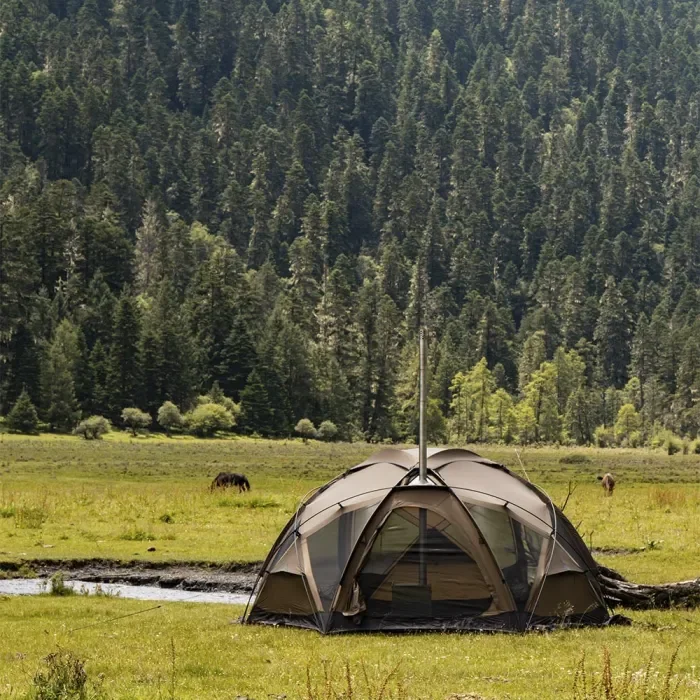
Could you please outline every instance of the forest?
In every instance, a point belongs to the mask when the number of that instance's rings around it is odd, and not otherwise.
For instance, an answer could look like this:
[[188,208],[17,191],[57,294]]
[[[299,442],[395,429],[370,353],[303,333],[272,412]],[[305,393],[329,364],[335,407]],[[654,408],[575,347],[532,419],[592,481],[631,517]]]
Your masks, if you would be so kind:
[[323,422],[328,437],[388,441],[416,439],[417,329],[427,328],[430,351],[430,431],[432,440],[621,444],[632,446],[697,436],[700,426],[700,184],[698,180],[700,96],[699,5],[683,0],[211,0],[6,0],[0,4],[0,412],[9,428],[89,432],[101,418],[133,428],[152,423],[207,434],[220,429],[267,436],[310,435]]

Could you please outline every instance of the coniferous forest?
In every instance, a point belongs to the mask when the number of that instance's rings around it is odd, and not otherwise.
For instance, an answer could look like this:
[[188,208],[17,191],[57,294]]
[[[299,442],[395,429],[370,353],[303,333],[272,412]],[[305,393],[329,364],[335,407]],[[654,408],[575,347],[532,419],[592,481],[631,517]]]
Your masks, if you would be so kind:
[[417,328],[425,324],[430,338],[430,431],[432,440],[642,444],[672,433],[694,439],[700,428],[700,146],[700,7],[686,0],[180,0],[4,0],[0,5],[0,413],[18,430],[41,421],[52,430],[68,431],[90,415],[135,429],[154,420],[169,429],[184,424],[203,436],[221,428],[264,435],[314,434],[305,417],[331,437],[412,441],[417,427]]

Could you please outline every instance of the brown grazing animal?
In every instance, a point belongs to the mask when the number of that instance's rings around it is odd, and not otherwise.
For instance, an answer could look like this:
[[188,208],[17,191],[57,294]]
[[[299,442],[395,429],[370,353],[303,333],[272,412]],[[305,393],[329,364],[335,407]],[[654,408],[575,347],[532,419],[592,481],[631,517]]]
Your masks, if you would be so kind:
[[598,476],[597,479],[602,482],[602,486],[606,492],[606,496],[612,496],[615,485],[615,480],[611,473],[607,473],[603,476]]
[[222,472],[216,476],[211,485],[210,490],[212,491],[216,488],[226,488],[234,486],[238,488],[239,493],[251,490],[250,484],[246,477],[242,474]]

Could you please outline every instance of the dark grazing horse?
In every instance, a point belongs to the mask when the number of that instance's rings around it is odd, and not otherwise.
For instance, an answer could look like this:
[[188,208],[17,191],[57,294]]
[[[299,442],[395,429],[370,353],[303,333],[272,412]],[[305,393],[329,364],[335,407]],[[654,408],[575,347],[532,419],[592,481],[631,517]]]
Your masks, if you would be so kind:
[[216,476],[211,485],[210,490],[212,491],[217,488],[221,488],[238,487],[239,493],[247,491],[251,489],[248,479],[243,474],[225,472],[221,472]]

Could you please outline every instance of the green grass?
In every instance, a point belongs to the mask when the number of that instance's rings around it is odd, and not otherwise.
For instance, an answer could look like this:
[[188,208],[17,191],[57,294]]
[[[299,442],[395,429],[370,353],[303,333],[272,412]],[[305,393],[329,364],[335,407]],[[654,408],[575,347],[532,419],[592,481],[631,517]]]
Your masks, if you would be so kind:
[[[362,685],[362,663],[373,683],[382,681],[398,663],[396,677],[404,682],[407,698],[425,699],[472,693],[488,698],[538,699],[572,698],[573,676],[584,650],[589,669],[601,673],[603,647],[610,649],[615,674],[621,676],[628,660],[633,671],[642,671],[653,650],[655,669],[662,674],[676,647],[681,644],[675,670],[681,682],[678,698],[698,698],[700,679],[696,666],[700,653],[700,612],[651,613],[635,614],[636,627],[521,635],[358,635],[325,638],[311,632],[236,625],[241,608],[215,605],[175,604],[110,623],[108,619],[152,607],[149,603],[106,598],[95,599],[42,597],[0,600],[0,689],[26,689],[44,657],[58,648],[69,649],[85,660],[90,676],[105,675],[104,688],[110,698],[144,698],[170,697],[172,667],[171,639],[175,649],[175,697],[183,699],[287,696],[291,699],[306,698],[307,667],[315,686],[322,685],[324,663],[329,665],[335,677],[344,675],[344,664],[348,662],[358,687]],[[103,623],[70,633],[73,628]]]
[[[634,613],[635,626],[524,635],[448,635],[323,637],[310,632],[236,625],[239,607],[180,603],[109,623],[109,619],[153,607],[151,603],[108,598],[48,597],[0,599],[0,697],[23,698],[45,656],[61,647],[84,657],[91,678],[104,673],[104,689],[110,699],[172,697],[173,667],[171,644],[175,647],[174,697],[186,700],[198,698],[307,698],[307,671],[316,698],[326,700],[324,673],[342,688],[348,663],[356,698],[365,700],[363,675],[377,688],[399,663],[387,689],[395,696],[400,683],[407,698],[455,698],[464,697],[542,699],[573,698],[573,679],[584,651],[589,671],[602,678],[604,647],[610,650],[615,676],[621,679],[628,661],[638,680],[653,650],[655,661],[653,683],[661,683],[669,659],[680,643],[676,667],[680,698],[700,697],[700,611]],[[188,439],[131,438],[116,433],[97,443],[56,436],[28,438],[0,434],[0,559],[101,557],[115,559],[250,561],[260,560],[304,494],[378,449],[372,446],[233,439],[204,441]],[[520,453],[526,472],[561,503],[571,480],[578,485],[565,511],[590,545],[628,552],[596,555],[598,559],[638,581],[661,582],[700,576],[700,515],[699,455],[668,455],[644,450],[561,449],[528,449]],[[250,494],[209,493],[210,480],[221,470],[245,472],[253,486]],[[491,447],[476,450],[522,473],[513,448]],[[605,498],[594,476],[611,470],[619,480],[614,498]],[[587,461],[568,458],[581,453]]]
[[[252,561],[261,560],[305,493],[374,452],[375,446],[241,439],[199,441],[189,438],[132,438],[116,432],[103,441],[86,441],[66,436],[21,437],[0,434],[0,560],[91,558],[154,560]],[[600,560],[639,581],[662,582],[698,576],[697,543],[700,539],[700,487],[697,483],[700,455],[665,455],[661,451],[546,448],[521,450],[522,469],[513,447],[478,447],[478,451],[539,482],[558,504],[563,501],[570,479],[578,484],[566,511],[588,543],[597,548],[645,549],[635,554],[599,555]],[[245,472],[252,484],[251,493],[209,493],[211,479],[221,470]],[[605,498],[594,475],[612,470],[619,482],[614,498]],[[586,462],[570,464],[571,455],[585,455]]]

